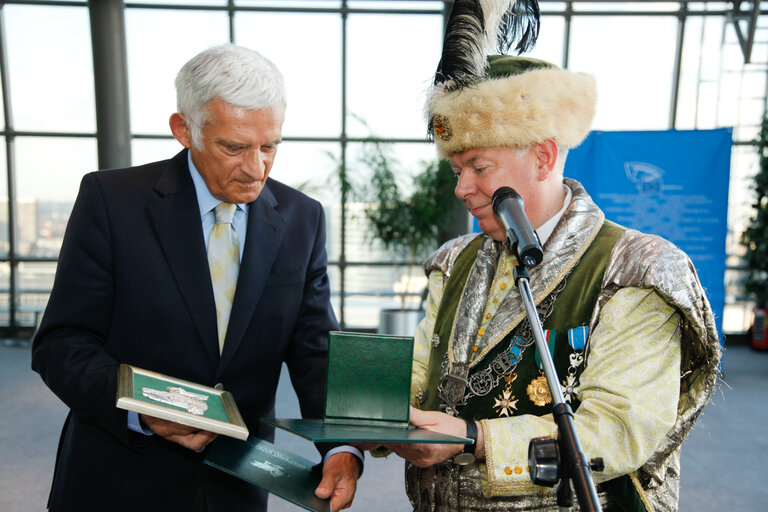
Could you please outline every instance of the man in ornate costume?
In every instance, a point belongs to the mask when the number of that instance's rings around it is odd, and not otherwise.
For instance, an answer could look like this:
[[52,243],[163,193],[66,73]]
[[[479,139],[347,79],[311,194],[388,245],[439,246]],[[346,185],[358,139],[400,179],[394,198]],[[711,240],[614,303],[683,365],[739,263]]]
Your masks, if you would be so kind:
[[[493,28],[487,2],[457,2],[448,24],[443,56],[427,106],[430,126],[441,157],[450,158],[457,180],[456,193],[483,230],[445,243],[425,264],[429,282],[427,313],[415,336],[412,388],[412,424],[477,440],[475,445],[398,445],[389,447],[408,461],[406,473],[407,491],[415,510],[557,510],[555,491],[532,484],[527,461],[529,440],[558,434],[551,415],[552,402],[524,307],[513,276],[514,256],[506,247],[507,231],[492,210],[491,199],[498,187],[511,186],[524,198],[527,216],[545,249],[542,263],[530,270],[531,288],[567,402],[574,411],[575,430],[587,459],[602,457],[605,468],[592,474],[603,510],[677,510],[680,445],[711,395],[716,381],[720,347],[712,311],[689,258],[670,242],[611,223],[578,182],[562,176],[568,149],[579,145],[589,132],[596,105],[596,86],[592,76],[565,71],[540,60],[504,55],[476,58],[466,41]],[[534,44],[538,27],[537,2],[515,2],[515,9],[503,19],[522,36],[517,48],[521,52]]]

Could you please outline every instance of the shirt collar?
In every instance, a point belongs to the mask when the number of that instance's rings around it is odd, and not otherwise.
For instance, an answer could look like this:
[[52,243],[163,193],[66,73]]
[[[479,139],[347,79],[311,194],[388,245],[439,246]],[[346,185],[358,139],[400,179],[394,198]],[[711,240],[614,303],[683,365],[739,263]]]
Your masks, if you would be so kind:
[[[188,151],[188,163],[191,177],[194,184],[199,207],[201,216],[201,218],[221,203],[222,201],[214,197],[206,185],[201,175],[192,160],[190,151]],[[238,203],[237,208],[245,212],[245,203]]]
[[555,228],[571,201],[572,195],[571,189],[565,185],[562,186],[566,192],[566,196],[562,207],[556,214],[535,230],[540,240],[541,245],[543,246],[551,235]]

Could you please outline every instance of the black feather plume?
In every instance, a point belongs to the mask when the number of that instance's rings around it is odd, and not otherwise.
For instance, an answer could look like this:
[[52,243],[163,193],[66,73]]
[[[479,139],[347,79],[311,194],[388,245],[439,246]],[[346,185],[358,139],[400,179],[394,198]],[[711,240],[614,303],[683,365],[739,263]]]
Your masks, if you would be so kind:
[[530,50],[534,47],[538,36],[539,28],[540,14],[538,2],[534,1],[518,1],[506,11],[501,20],[499,29],[498,40],[498,50],[500,54],[506,54],[509,49],[517,39],[517,42],[515,49],[518,55]]
[[[437,68],[434,81],[435,85],[452,82],[450,89],[463,87],[477,78],[484,67],[484,40],[485,22],[482,8],[478,0],[456,0],[448,20],[445,33],[441,58]],[[478,56],[483,57],[479,62]]]
[[486,50],[505,54],[517,40],[516,50],[518,54],[531,49],[535,44],[538,35],[540,11],[537,0],[456,0],[448,20],[443,45],[443,51],[434,79],[434,85],[441,85],[444,92],[461,88],[478,81],[483,76],[486,63]]

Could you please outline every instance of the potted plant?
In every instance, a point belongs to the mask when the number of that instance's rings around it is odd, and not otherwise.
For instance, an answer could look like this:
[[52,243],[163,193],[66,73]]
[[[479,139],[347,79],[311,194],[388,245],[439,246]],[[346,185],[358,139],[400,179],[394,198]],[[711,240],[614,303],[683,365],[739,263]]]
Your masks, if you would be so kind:
[[[392,252],[399,261],[398,266],[400,308],[381,310],[379,332],[392,334],[413,335],[416,325],[423,315],[423,299],[413,304],[414,283],[418,277],[424,278],[420,266],[429,254],[451,237],[457,203],[453,198],[456,182],[448,161],[422,162],[421,168],[414,174],[397,169],[398,164],[391,153],[391,147],[384,141],[369,138],[364,143],[360,162],[369,170],[368,181],[358,188],[360,199],[365,202],[364,214],[370,226],[370,235]],[[413,180],[411,186],[402,186],[409,179]],[[422,281],[421,288],[426,289]]]
[[750,224],[742,234],[741,243],[746,248],[744,258],[747,268],[743,283],[745,291],[753,295],[756,301],[754,322],[752,328],[752,347],[758,349],[768,349],[768,332],[766,321],[768,302],[768,117],[764,117],[757,144],[760,161],[759,169],[754,179],[755,201],[753,205],[755,211],[750,220]]

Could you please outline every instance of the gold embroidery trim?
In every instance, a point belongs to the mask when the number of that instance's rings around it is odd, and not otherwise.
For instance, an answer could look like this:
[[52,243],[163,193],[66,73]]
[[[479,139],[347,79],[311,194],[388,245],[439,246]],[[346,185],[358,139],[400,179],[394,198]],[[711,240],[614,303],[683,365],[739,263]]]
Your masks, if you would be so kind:
[[654,512],[655,510],[649,500],[645,491],[640,483],[635,471],[629,474],[630,479],[636,490],[647,512]]

